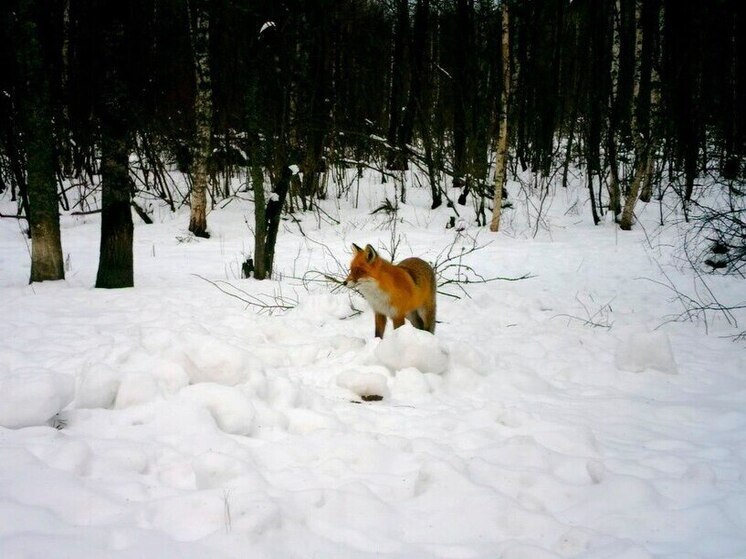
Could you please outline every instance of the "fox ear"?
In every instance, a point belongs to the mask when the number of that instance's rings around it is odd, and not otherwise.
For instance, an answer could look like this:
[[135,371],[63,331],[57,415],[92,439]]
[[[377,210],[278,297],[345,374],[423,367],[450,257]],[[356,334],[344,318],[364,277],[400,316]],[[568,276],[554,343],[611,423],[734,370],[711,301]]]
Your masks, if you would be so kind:
[[368,244],[365,249],[366,255],[366,259],[368,263],[372,263],[378,256],[378,255],[375,249],[369,244]]
[[364,250],[357,245],[353,243],[352,246],[353,254],[356,254],[362,252]]

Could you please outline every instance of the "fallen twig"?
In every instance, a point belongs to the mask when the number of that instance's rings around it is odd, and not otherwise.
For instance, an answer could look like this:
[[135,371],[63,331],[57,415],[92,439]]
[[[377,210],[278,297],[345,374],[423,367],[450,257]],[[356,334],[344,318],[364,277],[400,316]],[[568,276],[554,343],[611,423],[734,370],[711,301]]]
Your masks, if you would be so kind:
[[262,295],[262,297],[267,297],[272,299],[275,303],[270,303],[258,296],[249,293],[228,282],[220,280],[213,281],[194,273],[193,275],[209,283],[225,294],[241,301],[247,305],[256,308],[261,312],[265,312],[269,314],[278,311],[286,311],[294,308],[298,305],[298,300],[289,301],[281,294],[276,293],[272,296]]

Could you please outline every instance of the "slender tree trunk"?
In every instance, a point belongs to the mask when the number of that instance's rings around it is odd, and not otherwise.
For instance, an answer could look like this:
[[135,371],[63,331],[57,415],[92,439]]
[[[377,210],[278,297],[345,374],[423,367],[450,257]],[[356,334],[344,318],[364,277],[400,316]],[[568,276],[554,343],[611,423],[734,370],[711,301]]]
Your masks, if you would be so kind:
[[39,29],[36,19],[39,14],[39,3],[32,0],[20,2],[19,18],[20,32],[23,42],[21,57],[21,70],[27,90],[21,96],[21,121],[24,134],[27,168],[28,215],[31,238],[31,262],[30,283],[43,281],[64,279],[64,268],[60,233],[51,103],[48,71],[44,66]]
[[195,121],[195,144],[193,150],[193,158],[191,167],[192,187],[190,200],[191,208],[189,231],[199,237],[210,237],[207,228],[207,194],[209,178],[208,165],[211,141],[212,105],[211,82],[209,63],[209,41],[210,17],[208,4],[199,2],[192,2],[193,11],[190,15],[193,26],[191,34],[196,76]]
[[439,179],[439,174],[434,161],[433,152],[432,130],[423,131],[423,139],[426,167],[427,165],[428,176],[430,184],[432,201],[431,209],[435,209],[442,205],[442,194]]
[[648,165],[648,161],[647,157],[639,157],[636,162],[633,176],[622,213],[620,221],[620,228],[623,230],[631,230],[634,219],[634,211],[635,203],[640,193],[642,183],[646,173]]
[[271,277],[274,261],[275,249],[283,207],[289,190],[291,180],[293,175],[287,165],[283,165],[269,201],[266,206],[266,239],[264,251],[264,261],[266,277]]
[[658,4],[652,2],[645,6],[642,0],[637,0],[636,9],[636,59],[634,93],[636,108],[632,128],[635,139],[635,163],[634,174],[627,194],[619,223],[622,230],[631,230],[634,220],[634,209],[643,186],[650,180],[649,175],[654,170],[654,146],[656,136],[650,125],[650,115],[657,105],[658,95],[656,88],[652,84],[654,48],[658,22]]
[[639,198],[641,202],[648,203],[652,199],[653,183],[653,178],[655,174],[655,160],[653,151],[650,149],[648,156],[648,167],[642,185],[642,187]]
[[264,191],[264,175],[262,167],[254,163],[251,168],[251,178],[254,195],[255,230],[254,251],[254,278],[260,280],[266,279],[268,272],[265,259],[265,247],[267,232],[265,196]]
[[415,10],[412,33],[412,47],[410,51],[410,84],[407,101],[398,135],[397,143],[404,168],[406,168],[407,160],[407,146],[412,142],[415,120],[421,121],[420,115],[422,104],[423,81],[426,75],[425,71],[427,20],[429,16],[429,1],[418,0]]
[[593,221],[594,221],[594,225],[598,225],[600,221],[596,204],[593,181],[593,173],[589,167],[587,170],[587,180]]
[[329,23],[329,14],[324,10],[311,10],[308,14],[308,24],[316,32],[310,39],[308,61],[310,79],[307,97],[311,98],[305,104],[308,115],[308,124],[302,128],[305,144],[303,160],[301,164],[302,175],[300,193],[303,210],[313,207],[314,200],[322,197],[320,185],[321,174],[325,168],[324,150],[327,143],[331,121],[329,117],[332,89],[330,74],[332,65],[333,51],[330,43],[333,30]]
[[11,201],[15,202],[19,201],[19,215],[22,213],[29,214],[28,190],[22,162],[21,148],[17,144],[16,134],[12,133],[6,134],[5,141],[5,148],[9,156],[8,164],[11,177],[10,183],[11,187]]
[[468,66],[467,62],[469,43],[471,32],[469,16],[469,5],[468,0],[456,0],[456,22],[459,30],[463,33],[463,37],[457,42],[454,52],[454,80],[452,80],[453,92],[453,187],[465,188],[458,200],[459,204],[466,205],[466,191],[469,183],[464,179],[467,172],[467,110]]
[[399,131],[402,124],[402,116],[405,100],[404,63],[406,44],[408,38],[409,16],[407,0],[397,0],[397,13],[394,31],[394,40],[391,73],[390,107],[389,112],[390,119],[387,140],[392,148],[387,155],[387,168],[394,170],[407,170],[407,156],[400,151],[398,143]]
[[102,156],[101,161],[102,211],[100,253],[99,264],[96,282],[96,288],[120,288],[133,286],[133,225],[130,205],[132,186],[130,182],[128,169],[129,153],[127,136],[117,131],[105,130],[101,143]]
[[[612,21],[619,21],[619,26],[612,23],[611,58],[610,62],[612,75],[611,90],[609,97],[609,123],[606,132],[606,165],[609,170],[609,181],[607,185],[609,196],[609,202],[608,209],[613,212],[615,221],[621,211],[618,155],[617,140],[621,110],[620,105],[623,98],[622,92],[623,88],[620,85],[620,69],[622,62],[620,54],[622,43],[624,17],[622,13],[623,4],[620,0],[616,0],[613,5],[617,17],[612,17]],[[601,191],[598,196],[601,198]]]
[[568,182],[569,168],[572,161],[572,152],[574,144],[577,110],[577,103],[571,116],[570,127],[565,152],[565,156],[563,164],[562,184],[563,188],[567,188]]
[[618,220],[621,212],[621,190],[619,176],[619,170],[617,156],[617,148],[614,129],[613,128],[607,131],[608,136],[607,140],[608,160],[608,165],[610,173],[610,180],[608,185],[609,197],[609,210],[613,212],[615,220]]
[[503,77],[502,75],[501,109],[496,159],[495,180],[492,217],[489,229],[494,232],[499,231],[503,191],[506,181],[507,158],[508,152],[508,109],[511,85],[510,50],[509,23],[510,23],[508,2],[503,0],[502,9],[502,39],[501,44]]
[[[435,159],[434,146],[435,124],[433,116],[437,75],[432,72],[435,63],[433,51],[434,47],[434,40],[431,23],[431,11],[430,0],[417,0],[413,36],[413,65],[419,65],[417,71],[418,75],[413,77],[413,87],[419,88],[418,97],[415,101],[415,123],[419,130],[424,150],[424,156],[430,185],[432,201],[431,210],[442,205],[442,196],[440,184],[440,174]],[[406,142],[411,141],[411,137],[407,137]]]

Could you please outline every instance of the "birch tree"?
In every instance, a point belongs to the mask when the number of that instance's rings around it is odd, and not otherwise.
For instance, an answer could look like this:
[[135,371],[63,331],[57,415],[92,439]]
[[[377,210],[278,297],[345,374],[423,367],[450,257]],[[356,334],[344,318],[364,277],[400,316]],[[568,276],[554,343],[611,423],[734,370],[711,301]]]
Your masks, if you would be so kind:
[[635,155],[634,171],[627,194],[619,223],[622,230],[631,230],[634,220],[634,209],[641,192],[642,186],[648,182],[654,169],[655,134],[650,122],[651,114],[657,106],[658,95],[653,80],[654,74],[653,70],[655,38],[658,30],[658,9],[657,2],[644,2],[637,0],[636,7],[636,27],[635,58],[636,62],[634,84],[635,111],[632,122],[632,131],[634,139]]
[[188,4],[196,83],[196,94],[194,111],[195,119],[195,139],[192,151],[192,161],[190,169],[192,184],[190,200],[191,208],[189,230],[197,237],[210,237],[207,228],[207,190],[209,178],[208,165],[211,142],[212,105],[211,80],[209,62],[209,39],[210,25],[209,0],[193,0]]
[[499,231],[503,191],[506,181],[507,158],[508,152],[508,107],[511,86],[510,69],[510,47],[509,26],[510,20],[508,2],[503,0],[502,7],[502,38],[501,42],[502,64],[502,79],[501,108],[497,147],[495,176],[494,181],[495,185],[492,217],[489,229],[493,232]]

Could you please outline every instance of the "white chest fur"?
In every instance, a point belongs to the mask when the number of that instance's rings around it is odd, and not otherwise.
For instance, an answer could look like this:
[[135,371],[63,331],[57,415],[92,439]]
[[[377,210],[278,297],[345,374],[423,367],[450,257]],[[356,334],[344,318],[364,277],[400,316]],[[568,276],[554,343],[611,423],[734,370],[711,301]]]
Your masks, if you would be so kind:
[[390,302],[390,298],[388,294],[380,288],[376,280],[371,278],[362,278],[357,284],[357,288],[376,313],[383,314],[389,317],[394,317],[396,313]]

